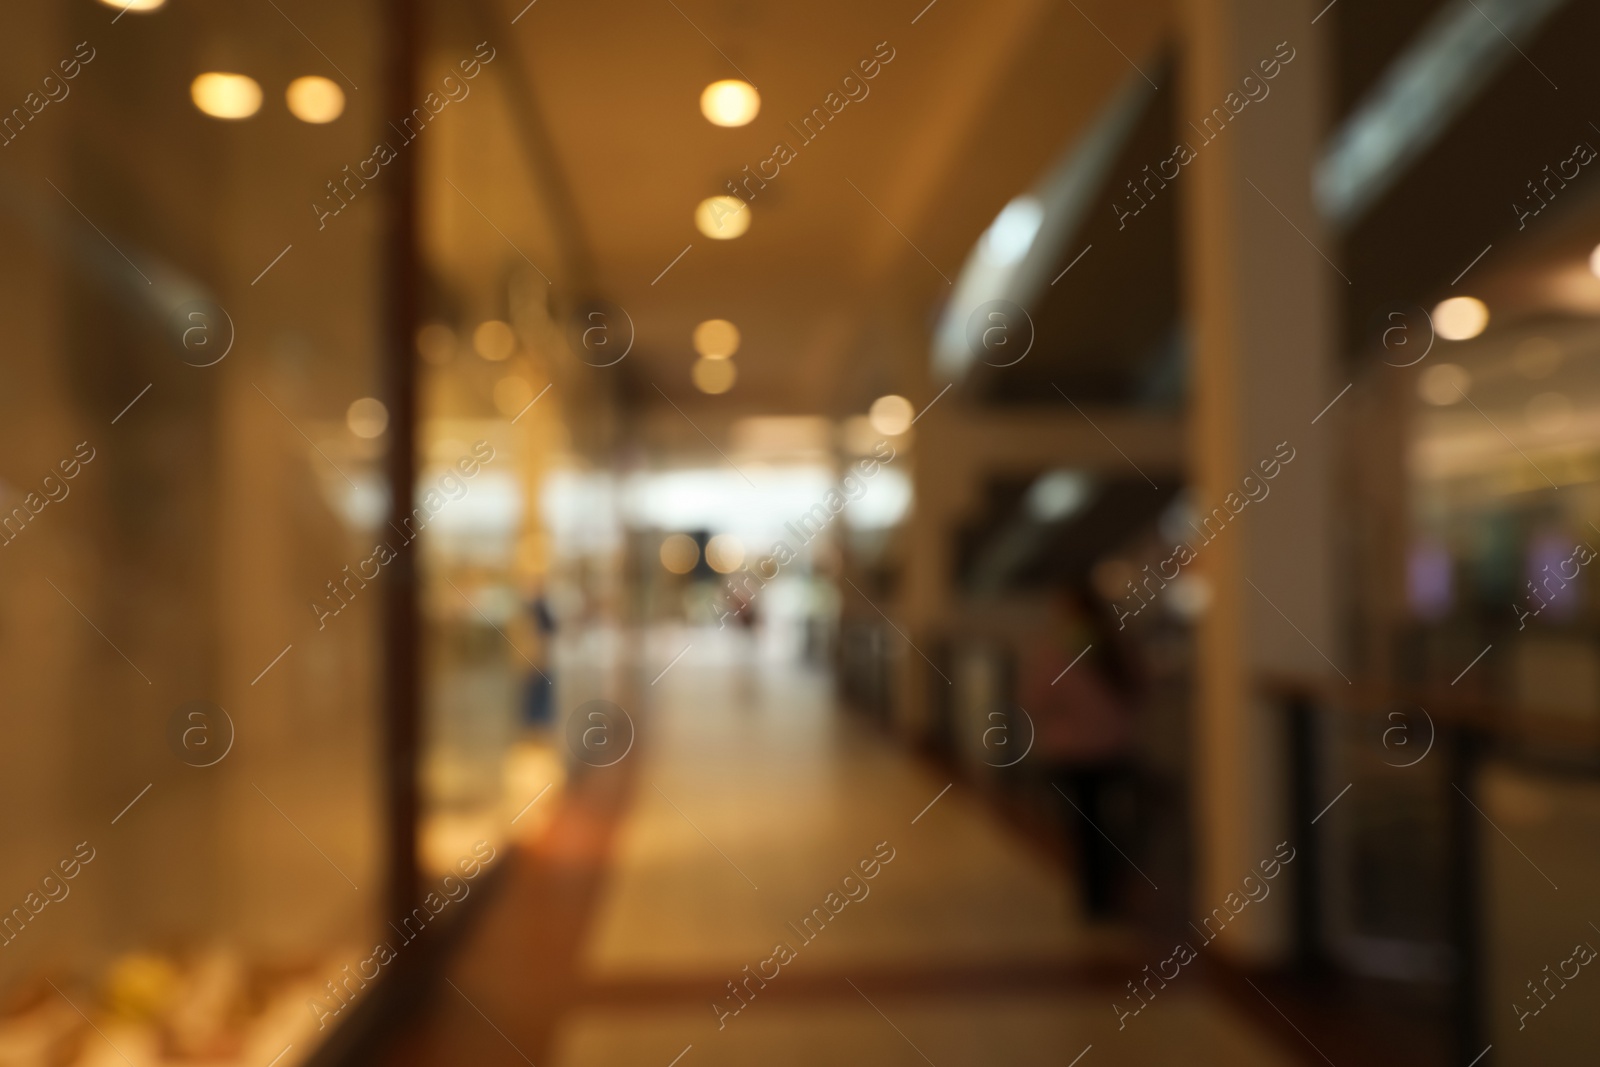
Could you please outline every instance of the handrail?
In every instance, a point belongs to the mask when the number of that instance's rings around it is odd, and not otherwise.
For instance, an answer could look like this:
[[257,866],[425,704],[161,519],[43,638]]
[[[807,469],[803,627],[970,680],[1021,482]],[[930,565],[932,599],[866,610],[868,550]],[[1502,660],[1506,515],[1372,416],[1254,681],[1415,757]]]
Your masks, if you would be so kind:
[[1480,733],[1495,739],[1600,749],[1600,713],[1587,720],[1550,709],[1515,704],[1475,694],[1451,692],[1445,689],[1397,686],[1364,680],[1345,684],[1325,678],[1276,672],[1257,673],[1255,683],[1258,693],[1279,700],[1309,700],[1324,708],[1351,716],[1366,717],[1408,705],[1424,709],[1433,722]]

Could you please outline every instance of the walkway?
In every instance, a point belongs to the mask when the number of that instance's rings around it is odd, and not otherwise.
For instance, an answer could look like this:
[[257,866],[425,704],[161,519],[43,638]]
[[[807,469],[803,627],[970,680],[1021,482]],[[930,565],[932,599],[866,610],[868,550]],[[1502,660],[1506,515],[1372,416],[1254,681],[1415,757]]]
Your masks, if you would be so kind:
[[1121,1032],[1111,1006],[1149,959],[1124,938],[1086,931],[1073,920],[1065,874],[958,784],[954,787],[834,707],[825,677],[792,667],[754,672],[726,647],[697,647],[652,687],[635,750],[618,766],[577,775],[547,836],[521,856],[478,924],[423,1014],[391,1052],[394,1064],[533,1064],[558,1067],[866,1064],[1067,1066],[1083,1052],[1082,1067],[1182,1063],[1187,1067],[1264,1067],[1301,1062],[1197,978],[1185,989],[1181,977]]

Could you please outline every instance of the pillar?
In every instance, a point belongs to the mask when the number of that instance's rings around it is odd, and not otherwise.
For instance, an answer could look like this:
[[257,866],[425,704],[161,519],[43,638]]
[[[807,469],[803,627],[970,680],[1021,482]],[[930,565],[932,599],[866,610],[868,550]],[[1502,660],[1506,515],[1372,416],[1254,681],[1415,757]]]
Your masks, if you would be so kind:
[[[1334,296],[1347,285],[1315,213],[1310,180],[1323,137],[1331,22],[1311,23],[1323,3],[1306,0],[1182,0],[1183,46],[1175,137],[1196,153],[1180,175],[1185,309],[1191,339],[1190,482],[1195,508],[1204,515],[1244,495],[1247,474],[1271,491],[1248,505],[1208,544],[1196,539],[1198,569],[1211,585],[1213,598],[1199,625],[1194,729],[1197,868],[1192,912],[1202,915],[1221,905],[1283,840],[1297,847],[1287,814],[1285,723],[1258,693],[1263,674],[1288,674],[1345,683],[1328,660],[1341,665],[1331,584],[1331,461],[1339,408],[1311,423],[1344,384],[1334,376]],[[1285,958],[1292,915],[1286,906],[1251,908],[1214,948],[1243,964],[1266,964]],[[1282,464],[1274,479],[1262,479],[1261,462]],[[1204,125],[1215,109],[1228,120]]]

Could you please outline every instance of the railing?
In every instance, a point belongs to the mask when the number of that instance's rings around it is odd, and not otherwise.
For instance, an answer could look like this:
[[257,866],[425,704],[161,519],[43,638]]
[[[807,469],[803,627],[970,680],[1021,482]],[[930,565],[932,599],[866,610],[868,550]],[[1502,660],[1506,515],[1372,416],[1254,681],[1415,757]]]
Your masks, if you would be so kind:
[[[1304,841],[1294,893],[1294,955],[1300,967],[1311,972],[1333,966],[1328,934],[1337,924],[1328,888],[1353,871],[1334,871],[1330,846],[1330,821],[1317,825],[1346,784],[1346,775],[1333,779],[1326,770],[1350,752],[1332,752],[1351,725],[1368,733],[1372,756],[1403,773],[1430,764],[1419,785],[1443,794],[1441,885],[1443,927],[1451,952],[1447,975],[1450,996],[1451,1062],[1466,1064],[1491,1042],[1486,961],[1491,917],[1484,908],[1488,871],[1480,842],[1495,832],[1480,793],[1482,769],[1488,759],[1508,759],[1537,770],[1600,779],[1600,723],[1493,702],[1473,694],[1268,675],[1258,680],[1258,692],[1284,714],[1288,799],[1295,841]],[[1492,1064],[1492,1053],[1479,1066]]]

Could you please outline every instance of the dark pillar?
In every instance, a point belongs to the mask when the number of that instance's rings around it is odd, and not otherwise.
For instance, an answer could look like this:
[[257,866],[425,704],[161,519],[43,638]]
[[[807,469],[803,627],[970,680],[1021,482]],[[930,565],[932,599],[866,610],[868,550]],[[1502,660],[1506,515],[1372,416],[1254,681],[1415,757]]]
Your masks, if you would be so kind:
[[[387,882],[389,915],[405,913],[416,901],[418,798],[416,770],[420,711],[419,673],[420,623],[417,575],[419,548],[415,543],[399,551],[387,574],[382,630],[382,706],[385,766],[385,809],[389,829]],[[414,350],[420,296],[418,234],[418,147],[403,148],[390,166],[382,256],[384,315],[380,394],[390,413],[386,465],[391,525],[400,530],[409,513],[416,476],[415,444],[418,413]],[[415,101],[420,11],[418,0],[394,0],[388,6],[383,111],[390,115],[407,114]]]

